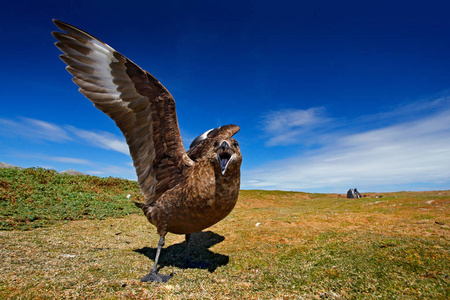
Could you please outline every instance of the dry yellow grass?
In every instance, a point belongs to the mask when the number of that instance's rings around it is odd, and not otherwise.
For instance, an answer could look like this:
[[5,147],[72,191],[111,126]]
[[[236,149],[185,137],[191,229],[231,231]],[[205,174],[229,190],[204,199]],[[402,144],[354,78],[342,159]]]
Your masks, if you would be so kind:
[[339,195],[330,195],[278,192],[242,191],[237,207],[226,219],[193,238],[192,259],[211,261],[213,265],[210,270],[182,269],[178,266],[184,255],[184,236],[168,235],[161,259],[161,274],[176,274],[167,284],[142,283],[138,280],[149,271],[158,239],[154,229],[143,216],[134,214],[123,218],[74,221],[28,231],[1,231],[0,298],[11,299],[208,299],[370,299],[374,298],[409,299],[421,298],[445,299],[449,297],[450,239],[450,191],[419,193],[391,193],[377,199],[374,194],[362,199],[347,199]]

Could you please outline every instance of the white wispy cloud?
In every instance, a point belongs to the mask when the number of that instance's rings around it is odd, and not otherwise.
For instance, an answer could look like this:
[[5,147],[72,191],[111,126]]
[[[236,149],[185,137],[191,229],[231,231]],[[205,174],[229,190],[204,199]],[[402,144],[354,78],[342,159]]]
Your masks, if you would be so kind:
[[433,183],[437,184],[450,183],[450,110],[446,109],[415,120],[355,134],[342,134],[331,139],[319,149],[299,154],[283,160],[274,161],[243,173],[243,188],[252,188],[296,190],[310,191],[315,190],[321,190],[341,192],[355,186],[368,190],[383,187],[387,190],[389,186],[419,183]]
[[[15,152],[14,157],[23,159],[23,160],[44,162],[48,163],[49,162],[53,162],[73,164],[91,166],[96,165],[92,161],[85,159],[73,157],[63,156],[58,156],[41,153],[19,152]],[[40,162],[38,165],[45,168],[49,168],[51,169],[55,167],[52,165],[46,165]],[[28,167],[27,165],[22,167]]]
[[71,126],[67,126],[68,130],[91,145],[104,149],[116,151],[124,154],[129,155],[129,150],[124,138],[123,137],[119,137],[115,135],[108,132],[100,131],[90,131],[81,129]]
[[42,140],[54,142],[63,142],[68,141],[72,139],[66,131],[61,127],[52,123],[40,120],[22,117],[18,120],[4,119],[0,119],[0,134],[11,137],[15,137],[19,136],[24,137],[35,140]]
[[91,165],[93,164],[91,161],[84,159],[69,157],[50,156],[45,156],[44,159],[53,161],[57,162],[73,164],[87,165]]
[[128,147],[123,137],[119,137],[108,132],[79,129],[79,128],[73,126],[67,125],[60,126],[52,123],[40,120],[22,117],[17,120],[13,120],[4,118],[0,118],[0,134],[9,137],[19,137],[37,141],[41,140],[59,143],[64,142],[78,142],[83,141],[92,146],[115,151],[128,155],[129,155]]
[[438,113],[440,111],[450,109],[450,91],[444,91],[444,92],[431,98],[426,98],[419,101],[415,101],[400,105],[395,107],[390,110],[374,114],[357,116],[354,118],[355,124],[362,123],[375,123],[394,120],[398,121],[410,121],[417,117],[417,115],[425,116]]
[[306,110],[298,109],[288,109],[277,111],[273,111],[269,112],[263,116],[262,126],[268,137],[266,145],[271,146],[294,144],[298,142],[300,137],[306,137],[313,133],[315,129],[319,128],[330,121],[330,118],[326,117],[324,107],[314,107]]
[[105,175],[118,177],[133,180],[137,180],[136,171],[135,173],[135,168],[128,163],[122,165],[101,164],[97,164],[95,169],[93,169],[85,170],[85,173],[93,175],[97,175],[101,176]]
[[[61,170],[69,168],[73,165],[77,165],[77,170],[95,175],[103,175],[114,176],[131,179],[136,179],[134,167],[128,163],[124,167],[116,166],[100,161],[93,161],[83,158],[83,154],[86,157],[87,152],[74,154],[73,150],[66,148],[74,144],[86,144],[90,146],[118,152],[129,156],[129,150],[124,138],[107,132],[86,130],[68,125],[58,125],[45,121],[22,117],[15,119],[0,118],[0,135],[4,136],[8,139],[18,139],[33,143],[42,142],[44,148],[40,147],[35,148],[31,147],[16,149],[9,149],[9,152],[1,153],[5,156],[13,157],[22,159],[24,164],[27,163],[32,166],[45,165]],[[57,144],[65,144],[59,152]],[[54,143],[51,147],[47,147],[46,143]],[[41,154],[35,150],[40,149]],[[89,172],[86,168],[93,170]]]

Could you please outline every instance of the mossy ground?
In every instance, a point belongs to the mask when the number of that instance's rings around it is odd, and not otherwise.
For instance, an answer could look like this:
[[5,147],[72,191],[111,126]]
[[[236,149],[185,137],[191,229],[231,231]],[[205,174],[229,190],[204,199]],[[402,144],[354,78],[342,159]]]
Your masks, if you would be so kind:
[[136,199],[140,198],[137,183],[113,178],[103,179],[95,177],[61,175],[44,169],[29,169],[20,174],[18,170],[2,173],[0,189],[2,229],[0,233],[0,298],[13,299],[241,299],[450,299],[450,209],[450,191],[385,193],[382,198],[375,198],[375,194],[367,194],[363,199],[347,199],[342,195],[314,194],[272,191],[241,191],[237,206],[227,218],[203,232],[193,236],[192,259],[212,262],[209,270],[180,268],[185,246],[183,236],[168,234],[161,259],[161,274],[175,273],[168,283],[142,283],[138,280],[148,272],[152,264],[158,237],[155,230],[125,196],[129,194]]

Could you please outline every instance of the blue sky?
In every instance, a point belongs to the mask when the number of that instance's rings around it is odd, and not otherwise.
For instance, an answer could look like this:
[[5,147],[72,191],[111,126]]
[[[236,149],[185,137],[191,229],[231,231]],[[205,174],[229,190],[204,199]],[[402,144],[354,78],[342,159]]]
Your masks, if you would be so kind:
[[198,135],[211,128],[230,123],[239,125],[242,129],[236,136],[243,152],[242,189],[275,189],[317,192],[344,192],[356,186],[361,192],[381,191],[450,189],[450,10],[450,1],[186,1],[29,1],[4,4],[0,15],[2,34],[1,57],[0,161],[25,167],[41,166],[62,171],[70,168],[93,175],[136,179],[124,139],[112,121],[80,94],[66,71],[50,32],[57,29],[50,20],[56,18],[81,28],[104,41],[158,78],[175,98],[182,137],[186,146]]

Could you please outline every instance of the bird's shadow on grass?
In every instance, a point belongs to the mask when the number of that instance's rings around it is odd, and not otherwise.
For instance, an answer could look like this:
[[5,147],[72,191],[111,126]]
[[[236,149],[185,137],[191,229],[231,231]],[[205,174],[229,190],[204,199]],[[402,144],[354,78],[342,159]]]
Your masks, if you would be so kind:
[[[194,262],[206,262],[211,264],[207,268],[209,272],[213,273],[218,267],[228,264],[229,260],[228,256],[212,252],[208,248],[223,241],[225,237],[210,231],[205,231],[191,234],[189,246],[190,260]],[[166,247],[163,247],[159,258],[158,265],[162,268],[168,266],[173,266],[183,268],[184,259],[186,251],[186,241]],[[136,252],[144,255],[153,261],[156,254],[156,248],[145,247],[143,248],[133,250]]]

